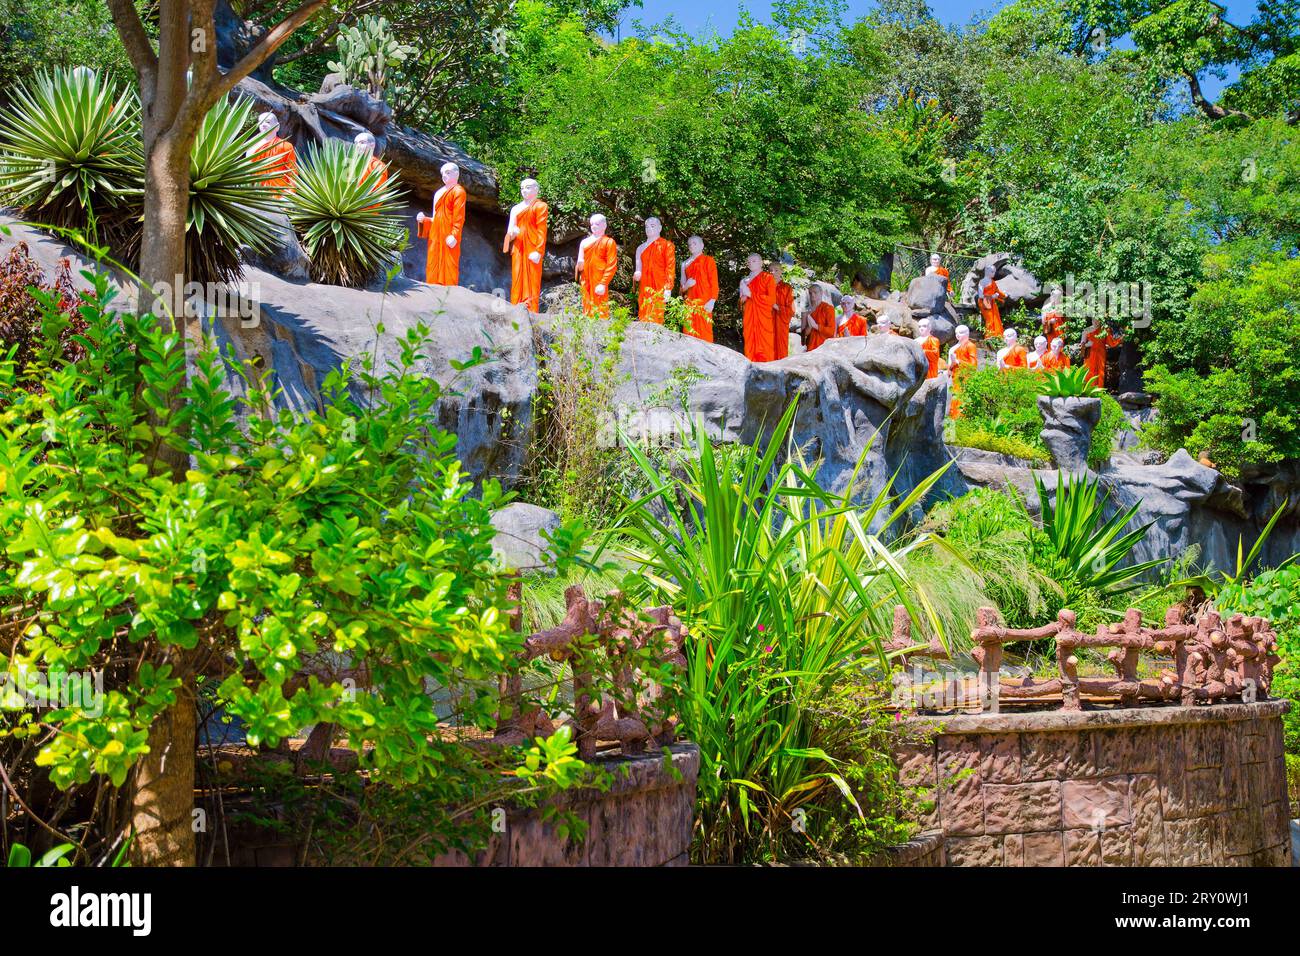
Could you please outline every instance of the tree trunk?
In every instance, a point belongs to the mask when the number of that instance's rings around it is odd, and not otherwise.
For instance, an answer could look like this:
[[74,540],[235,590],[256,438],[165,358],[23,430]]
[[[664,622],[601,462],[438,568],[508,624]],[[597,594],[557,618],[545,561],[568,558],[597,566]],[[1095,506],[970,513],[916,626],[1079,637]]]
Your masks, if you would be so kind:
[[130,819],[135,832],[130,854],[133,865],[162,866],[194,866],[196,861],[196,842],[193,824],[196,732],[196,706],[194,678],[188,675],[177,693],[177,701],[154,721],[148,737],[150,752],[137,764]]
[[154,142],[147,158],[147,187],[145,192],[144,215],[145,232],[142,239],[139,272],[143,285],[154,294],[140,303],[146,309],[156,301],[160,319],[164,317],[163,305],[176,319],[176,330],[183,330],[185,271],[185,238],[188,207],[189,167],[188,149],[178,150],[170,136],[165,136]]

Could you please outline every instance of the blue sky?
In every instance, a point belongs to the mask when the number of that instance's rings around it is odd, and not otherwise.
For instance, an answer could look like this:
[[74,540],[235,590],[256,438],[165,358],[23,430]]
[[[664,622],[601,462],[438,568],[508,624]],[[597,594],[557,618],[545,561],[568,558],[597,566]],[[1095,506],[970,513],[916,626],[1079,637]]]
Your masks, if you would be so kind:
[[[738,0],[643,0],[642,10],[629,10],[623,21],[629,25],[634,18],[654,22],[671,15],[683,27],[692,31],[713,29],[725,34],[733,29],[742,3]],[[1007,4],[1000,2],[964,2],[960,0],[930,0],[929,5],[939,19],[948,24],[966,24],[977,13],[996,10]],[[1227,6],[1230,21],[1241,24],[1249,21],[1257,5],[1252,0],[1218,0]],[[760,20],[770,19],[771,0],[745,0],[743,5]],[[848,0],[848,15],[851,20],[860,17],[876,6],[871,0]]]

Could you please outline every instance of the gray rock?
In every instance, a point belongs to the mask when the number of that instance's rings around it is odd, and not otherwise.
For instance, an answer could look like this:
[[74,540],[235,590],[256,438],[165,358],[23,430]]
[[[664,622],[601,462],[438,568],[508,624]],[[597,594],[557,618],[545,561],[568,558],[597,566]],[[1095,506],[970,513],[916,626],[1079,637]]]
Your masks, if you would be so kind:
[[955,343],[955,328],[959,321],[959,316],[949,296],[947,280],[937,274],[923,274],[910,281],[904,300],[912,320],[930,319],[932,332],[943,344]]
[[1057,467],[1070,473],[1086,470],[1092,434],[1100,418],[1101,400],[1097,398],[1073,397],[1057,398],[1041,395],[1036,402],[1045,423],[1040,435]]
[[242,258],[248,264],[286,279],[307,280],[310,272],[310,261],[287,217],[282,214],[276,214],[271,219],[275,232],[276,240],[270,250],[264,254],[259,254],[245,247],[242,252]]
[[562,524],[559,515],[548,509],[522,502],[513,502],[495,512],[490,521],[496,533],[492,543],[494,554],[504,567],[514,570],[548,570],[550,552],[547,537],[555,532]]
[[1003,315],[1019,305],[1033,306],[1040,304],[1044,298],[1042,286],[1038,279],[1022,265],[1018,259],[1006,251],[983,256],[974,263],[961,282],[960,305],[974,309],[979,283],[982,279],[986,265],[993,265],[995,269],[994,277],[999,287],[1008,297],[1001,305]]

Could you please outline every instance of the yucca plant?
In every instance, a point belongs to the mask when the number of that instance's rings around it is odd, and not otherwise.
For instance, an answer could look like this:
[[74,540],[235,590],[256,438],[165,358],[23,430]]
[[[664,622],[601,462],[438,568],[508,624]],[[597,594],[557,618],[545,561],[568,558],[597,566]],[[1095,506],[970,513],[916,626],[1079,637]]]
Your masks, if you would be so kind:
[[223,97],[204,118],[191,151],[190,170],[190,193],[186,237],[186,265],[188,278],[200,283],[237,281],[241,272],[240,249],[245,246],[257,253],[267,253],[276,239],[271,217],[283,211],[283,203],[263,183],[269,174],[270,160],[253,158],[261,135],[250,121],[253,102],[244,98],[234,104]]
[[289,199],[289,215],[311,260],[311,274],[314,281],[361,288],[388,267],[407,240],[401,221],[401,191],[393,178],[381,186],[377,176],[363,177],[367,164],[367,155],[341,140],[328,140],[321,146],[308,149],[299,164],[298,176]]
[[1074,366],[1050,372],[1044,379],[1042,394],[1054,398],[1079,397],[1100,397],[1106,394],[1104,389],[1096,387],[1088,376],[1088,368],[1084,366]]
[[82,232],[92,240],[110,245],[116,254],[129,259],[138,239],[144,176],[138,99],[131,90],[87,70],[58,69],[37,75],[9,91],[9,106],[0,111],[0,199],[32,222]]
[[1106,519],[1105,513],[1108,496],[1102,493],[1099,478],[1066,479],[1064,473],[1058,471],[1054,501],[1041,477],[1035,474],[1034,481],[1040,504],[1042,536],[1032,536],[1034,551],[1046,551],[1049,559],[1054,558],[1079,587],[1110,596],[1122,594],[1140,587],[1139,576],[1166,563],[1161,559],[1129,565],[1122,564],[1155,523],[1151,521],[1123,534],[1141,507],[1137,504]]
[[[691,442],[671,471],[661,470],[632,443],[629,450],[652,490],[626,507],[612,535],[652,601],[670,603],[688,625],[686,694],[681,709],[685,734],[701,747],[698,861],[731,863],[807,849],[807,839],[791,827],[798,811],[857,814],[858,805],[837,758],[826,749],[828,733],[814,715],[838,684],[871,666],[877,677],[885,673],[882,641],[890,635],[894,606],[904,604],[926,631],[944,636],[926,589],[903,571],[904,556],[933,542],[928,536],[900,533],[906,515],[929,491],[938,473],[904,497],[885,491],[865,506],[854,505],[850,491],[838,496],[821,489],[790,446],[784,463],[777,463],[794,418],[791,406],[766,445],[715,453],[701,423],[694,425]],[[861,715],[844,714],[855,726]]]

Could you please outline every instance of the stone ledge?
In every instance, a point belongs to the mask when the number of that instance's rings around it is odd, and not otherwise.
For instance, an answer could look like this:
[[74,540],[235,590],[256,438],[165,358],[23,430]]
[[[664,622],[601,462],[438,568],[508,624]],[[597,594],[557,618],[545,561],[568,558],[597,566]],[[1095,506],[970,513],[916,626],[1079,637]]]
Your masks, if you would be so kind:
[[1109,710],[1045,711],[910,717],[902,722],[907,729],[930,730],[947,735],[1025,732],[1064,732],[1118,727],[1163,726],[1228,722],[1278,717],[1290,710],[1291,702],[1284,698],[1250,703],[1229,703],[1192,707],[1140,707]]

